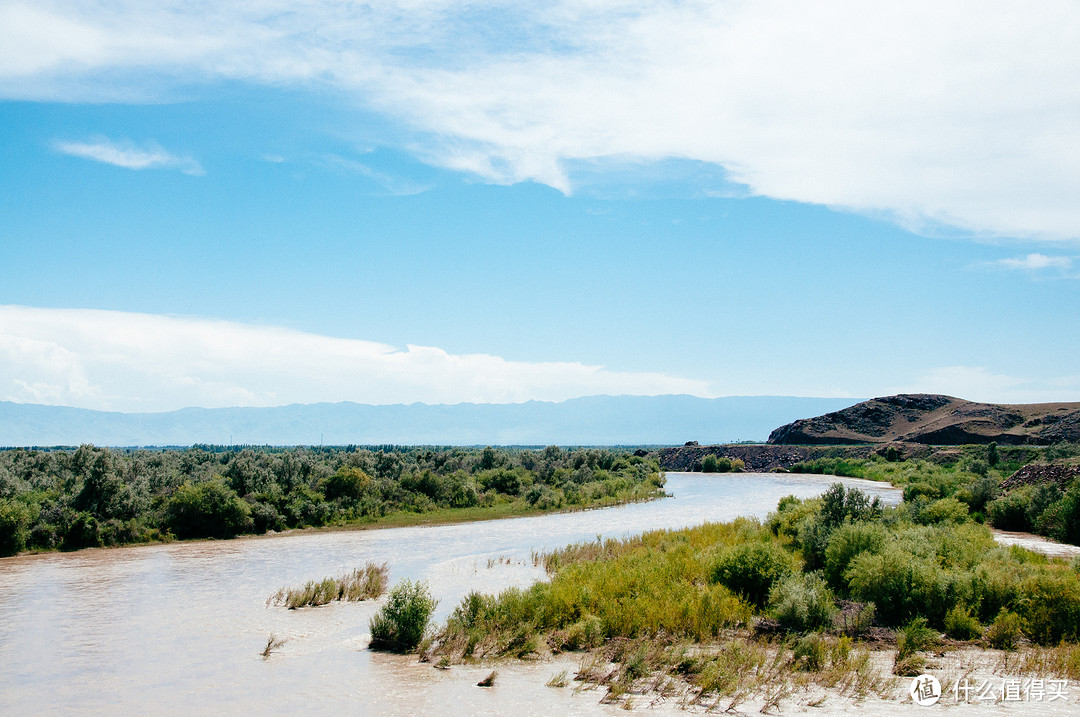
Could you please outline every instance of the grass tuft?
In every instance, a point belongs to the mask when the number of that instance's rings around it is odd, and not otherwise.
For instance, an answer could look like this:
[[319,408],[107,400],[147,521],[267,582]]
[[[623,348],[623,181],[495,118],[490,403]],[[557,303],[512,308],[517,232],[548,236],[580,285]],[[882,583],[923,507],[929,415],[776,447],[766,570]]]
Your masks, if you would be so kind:
[[565,687],[568,683],[567,679],[568,675],[567,671],[565,670],[553,675],[545,685],[549,687],[560,688]]
[[260,653],[264,660],[268,659],[271,655],[274,652],[281,648],[287,640],[284,638],[278,638],[275,634],[271,633],[268,637],[267,642],[264,648]]

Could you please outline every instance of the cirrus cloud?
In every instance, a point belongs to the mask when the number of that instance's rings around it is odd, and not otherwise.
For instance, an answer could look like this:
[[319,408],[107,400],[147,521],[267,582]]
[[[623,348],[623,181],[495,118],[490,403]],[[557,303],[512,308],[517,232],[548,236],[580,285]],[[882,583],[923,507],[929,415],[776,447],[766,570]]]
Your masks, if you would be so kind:
[[707,383],[654,373],[621,372],[575,362],[521,362],[484,354],[451,354],[440,348],[410,345],[402,349],[374,342],[323,336],[284,328],[196,318],[82,309],[48,309],[0,305],[0,400],[126,411],[161,411],[189,407],[271,406],[298,403],[350,401],[373,404],[426,403],[557,401],[579,396],[601,394],[654,395],[676,393],[709,395]]
[[355,106],[393,118],[402,131],[393,141],[428,161],[497,182],[540,181],[570,193],[576,188],[574,165],[598,166],[683,160],[713,164],[750,193],[886,216],[926,233],[944,225],[983,235],[1072,241],[1080,237],[1080,135],[1074,127],[1080,108],[1080,6],[1066,0],[955,2],[808,2],[708,0],[519,4],[500,0],[376,0],[361,5],[320,0],[213,3],[208,0],[168,0],[152,3],[45,0],[7,3],[0,10],[0,96],[71,101],[141,97],[156,100],[218,80],[313,87],[337,92]]
[[57,141],[53,144],[56,151],[69,155],[133,170],[154,169],[175,169],[187,174],[196,176],[206,174],[200,164],[190,157],[177,156],[167,151],[155,142],[148,143],[141,148],[128,141],[118,143],[104,138],[86,142]]

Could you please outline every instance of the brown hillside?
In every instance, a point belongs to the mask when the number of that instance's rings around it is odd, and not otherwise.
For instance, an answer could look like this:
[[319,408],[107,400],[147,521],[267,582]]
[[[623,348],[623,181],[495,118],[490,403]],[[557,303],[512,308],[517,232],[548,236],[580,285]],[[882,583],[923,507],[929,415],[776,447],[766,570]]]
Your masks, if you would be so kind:
[[1035,444],[1044,445],[1065,441],[1080,442],[1080,403],[1017,404],[1013,405],[978,403],[943,395],[925,394],[903,394],[866,401],[840,411],[808,419],[801,419],[776,429],[771,433],[768,443],[784,445],[823,445],[877,443],[904,441],[932,445],[951,445],[996,442],[1003,445]]

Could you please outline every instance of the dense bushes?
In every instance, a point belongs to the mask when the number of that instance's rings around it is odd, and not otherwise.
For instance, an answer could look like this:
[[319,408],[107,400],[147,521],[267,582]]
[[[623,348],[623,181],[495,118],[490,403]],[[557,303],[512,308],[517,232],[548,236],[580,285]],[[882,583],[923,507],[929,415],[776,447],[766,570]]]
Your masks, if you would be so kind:
[[[908,504],[876,514],[846,513],[840,525],[828,531],[825,526],[835,523],[841,503],[848,505],[848,495],[841,500],[842,487],[836,486],[828,499],[803,500],[785,498],[767,523],[773,533],[803,553],[819,549],[821,532],[828,532],[822,565],[829,584],[838,596],[875,605],[877,618],[886,625],[901,626],[919,618],[959,639],[973,639],[985,624],[992,624],[1004,610],[1018,616],[1024,635],[1041,644],[1080,639],[1080,574],[1066,565],[1021,550],[999,547],[985,528],[970,522],[960,523],[959,501],[947,497],[925,505],[916,512]],[[934,506],[945,504],[934,520]]]
[[218,482],[209,481],[194,485],[187,483],[179,487],[168,500],[165,507],[166,523],[172,532],[179,538],[228,538],[251,529],[250,506],[238,497],[233,490]]
[[723,585],[759,608],[764,606],[775,583],[792,571],[794,567],[794,561],[792,555],[774,542],[752,542],[740,544],[723,552],[711,568],[711,580]]
[[[926,669],[925,651],[937,644],[942,631],[959,640],[983,639],[988,644],[1006,649],[1024,639],[1047,645],[1080,640],[1080,573],[1073,566],[1019,549],[999,546],[986,526],[958,521],[964,502],[949,496],[924,502],[921,513],[905,505],[886,509],[859,492],[836,484],[817,499],[783,498],[764,524],[745,519],[675,531],[656,531],[623,540],[583,543],[538,556],[552,580],[490,596],[471,593],[456,608],[433,642],[432,653],[448,661],[497,656],[525,656],[545,650],[575,650],[604,646],[604,659],[640,676],[649,672],[635,667],[648,646],[689,640],[713,644],[716,662],[686,652],[665,670],[685,676],[707,692],[741,669],[729,631],[742,626],[744,635],[770,635],[779,629],[792,634],[777,651],[791,650],[791,664],[796,670],[820,671],[850,650],[851,636],[865,633],[873,625],[897,630],[896,674],[918,674]],[[823,570],[811,569],[807,554],[817,550]]]
[[781,578],[771,589],[769,599],[769,612],[784,629],[795,632],[803,632],[831,626],[836,609],[833,595],[822,577],[817,573],[792,573]]
[[734,459],[724,456],[719,457],[713,454],[708,454],[702,459],[700,467],[701,472],[706,473],[712,473],[741,472],[745,467],[745,462],[737,458]]
[[504,449],[360,448],[225,448],[195,447],[184,450],[114,450],[84,446],[74,450],[0,450],[0,555],[28,549],[74,549],[152,540],[172,535],[179,538],[222,537],[336,523],[376,521],[395,514],[461,511],[452,518],[464,519],[575,507],[588,507],[656,497],[663,483],[656,461],[621,450]]
[[[822,473],[887,481],[903,488],[904,509],[911,520],[925,525],[945,523],[982,522],[987,520],[996,528],[1014,531],[1033,531],[1059,541],[1080,545],[1080,479],[1074,479],[1068,486],[1059,486],[1052,482],[1017,487],[1003,494],[1000,485],[1004,478],[1033,460],[1055,461],[1080,455],[1080,448],[1072,443],[1045,447],[964,447],[957,452],[954,462],[942,463],[919,460],[898,460],[898,455],[865,459],[847,458],[822,458],[792,465],[791,472]],[[821,567],[818,556],[826,541],[808,532],[804,537],[807,564],[813,568]]]
[[18,501],[0,499],[0,556],[14,555],[24,549],[30,533],[31,515],[27,507]]

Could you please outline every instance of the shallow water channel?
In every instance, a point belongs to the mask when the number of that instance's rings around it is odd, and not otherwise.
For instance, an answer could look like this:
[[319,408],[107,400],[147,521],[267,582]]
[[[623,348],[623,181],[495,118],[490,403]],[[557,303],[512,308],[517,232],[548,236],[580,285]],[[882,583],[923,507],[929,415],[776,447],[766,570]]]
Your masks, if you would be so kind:
[[[494,592],[511,585],[527,585],[544,575],[531,561],[531,553],[582,541],[626,536],[657,528],[677,528],[749,515],[764,517],[783,495],[814,496],[837,480],[883,498],[887,504],[899,503],[900,491],[881,483],[832,477],[765,474],[712,475],[668,473],[667,499],[598,510],[444,526],[293,534],[262,538],[121,548],[0,559],[0,714],[117,714],[295,713],[328,710],[353,714],[612,714],[625,712],[598,704],[600,694],[543,687],[558,665],[512,664],[499,666],[500,678],[493,690],[474,686],[490,666],[439,671],[410,658],[368,652],[368,622],[379,603],[337,604],[295,611],[266,606],[267,597],[279,588],[343,573],[370,561],[389,563],[391,584],[404,577],[426,580],[440,602],[436,618],[441,621],[470,589]],[[286,639],[284,646],[265,661],[260,655],[270,633]]]

